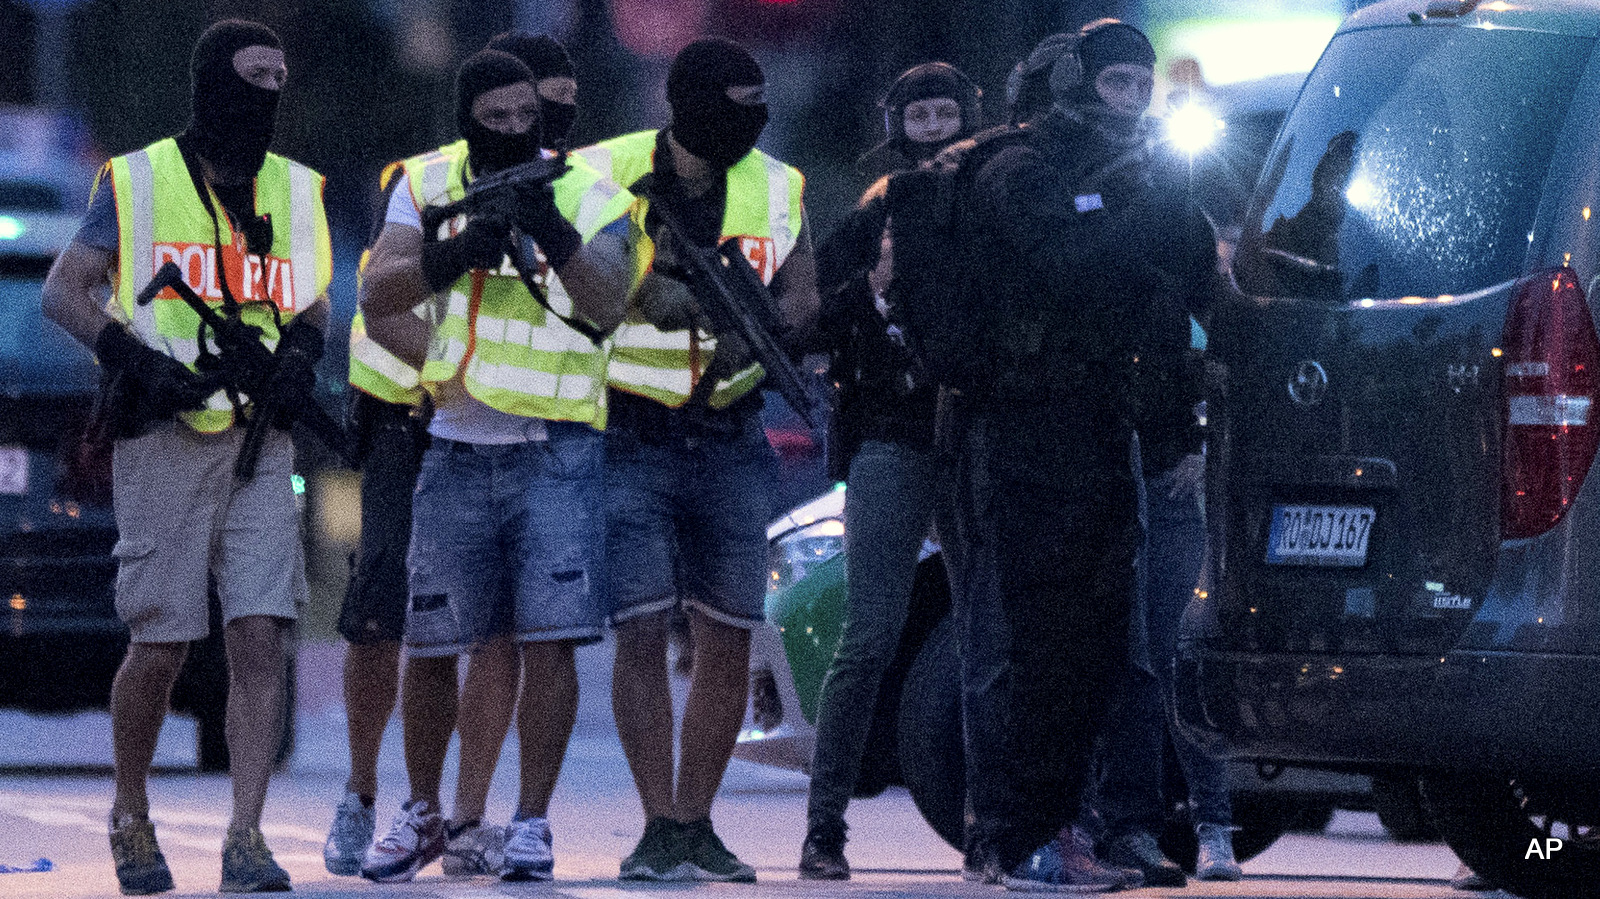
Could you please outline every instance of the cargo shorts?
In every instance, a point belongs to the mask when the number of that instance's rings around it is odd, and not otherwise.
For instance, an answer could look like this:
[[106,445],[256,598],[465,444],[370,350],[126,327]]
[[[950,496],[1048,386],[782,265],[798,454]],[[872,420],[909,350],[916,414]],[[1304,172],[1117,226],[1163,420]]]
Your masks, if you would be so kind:
[[253,614],[293,620],[308,597],[295,493],[292,484],[294,452],[288,433],[269,427],[253,479],[237,484],[232,473],[245,430],[237,427],[207,435],[178,422],[167,422],[138,437],[116,441],[113,453],[113,499],[119,539],[112,552],[118,562],[115,607],[136,643],[188,642],[208,635],[208,575],[214,574],[224,623]]

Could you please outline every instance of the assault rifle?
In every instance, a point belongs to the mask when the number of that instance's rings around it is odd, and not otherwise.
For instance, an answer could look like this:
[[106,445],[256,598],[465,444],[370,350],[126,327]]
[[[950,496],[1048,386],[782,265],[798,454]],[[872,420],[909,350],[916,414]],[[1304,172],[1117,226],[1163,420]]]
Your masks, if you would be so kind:
[[572,169],[563,151],[552,157],[541,157],[475,179],[467,184],[462,198],[446,204],[424,206],[420,214],[425,240],[434,240],[442,224],[459,215],[499,214],[511,222],[512,230],[508,253],[519,278],[532,297],[551,314],[598,345],[605,339],[606,333],[579,318],[558,312],[550,306],[547,295],[536,279],[539,269],[534,241],[517,226],[517,208],[522,202],[519,190],[551,184]]
[[650,214],[671,234],[673,255],[686,274],[688,285],[715,336],[732,335],[744,341],[755,361],[761,364],[775,389],[810,428],[817,428],[815,404],[800,372],[773,335],[772,328],[781,325],[780,313],[774,300],[740,249],[737,238],[728,238],[715,250],[699,246],[689,239],[687,229],[664,202],[658,202],[649,178],[644,178],[629,190],[651,201]]
[[[209,305],[188,286],[178,265],[170,261],[161,266],[154,278],[136,297],[138,305],[148,305],[163,289],[170,288],[201,318],[200,344],[202,353],[206,352],[207,331],[217,347],[222,383],[234,399],[241,393],[251,397],[253,407],[234,468],[235,478],[242,482],[253,478],[268,426],[280,411],[284,399],[272,397],[267,388],[278,362],[275,352],[266,348],[260,341],[262,329],[243,321],[236,312],[225,316]],[[296,420],[302,422],[330,449],[336,452],[347,465],[355,464],[349,440],[342,427],[311,396],[295,397]]]
[[566,152],[550,157],[541,157],[476,178],[467,184],[462,198],[446,204],[425,206],[422,211],[421,219],[425,235],[435,234],[441,224],[456,216],[498,212],[515,222],[515,210],[520,201],[517,189],[552,183],[571,169],[566,160]]

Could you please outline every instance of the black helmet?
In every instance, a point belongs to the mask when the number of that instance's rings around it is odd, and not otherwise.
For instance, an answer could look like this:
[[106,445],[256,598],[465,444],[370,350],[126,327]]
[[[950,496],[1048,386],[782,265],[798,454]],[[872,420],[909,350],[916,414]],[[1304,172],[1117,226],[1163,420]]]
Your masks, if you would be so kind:
[[[973,81],[955,66],[942,62],[931,62],[912,67],[896,78],[878,104],[883,111],[886,138],[861,157],[857,167],[874,174],[908,167],[923,158],[930,158],[939,149],[976,132],[982,123],[981,91]],[[960,108],[961,125],[956,134],[928,150],[917,146],[905,136],[904,109],[913,102],[932,98],[947,98],[955,101]]]

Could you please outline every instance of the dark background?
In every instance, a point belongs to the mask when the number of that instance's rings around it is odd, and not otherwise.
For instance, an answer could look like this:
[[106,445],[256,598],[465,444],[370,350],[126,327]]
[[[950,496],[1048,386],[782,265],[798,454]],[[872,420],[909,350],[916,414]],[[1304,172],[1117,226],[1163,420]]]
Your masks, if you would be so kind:
[[554,34],[568,47],[577,67],[581,111],[574,146],[665,122],[663,83],[672,52],[702,33],[730,36],[751,46],[768,70],[774,119],[762,146],[808,173],[813,222],[823,233],[866,183],[853,169],[854,159],[883,135],[874,104],[895,74],[915,63],[940,58],[960,66],[987,89],[986,106],[999,118],[1005,74],[1039,37],[1103,14],[1138,20],[1142,1],[938,0],[495,0],[90,0],[84,2],[0,0],[0,34],[6,35],[6,65],[0,66],[0,102],[64,107],[80,115],[101,154],[118,155],[183,129],[188,113],[188,57],[194,41],[209,22],[232,16],[263,20],[283,37],[291,75],[273,148],[326,174],[333,227],[356,240],[365,232],[375,175],[384,163],[453,139],[452,78],[456,64],[497,32],[518,26]]

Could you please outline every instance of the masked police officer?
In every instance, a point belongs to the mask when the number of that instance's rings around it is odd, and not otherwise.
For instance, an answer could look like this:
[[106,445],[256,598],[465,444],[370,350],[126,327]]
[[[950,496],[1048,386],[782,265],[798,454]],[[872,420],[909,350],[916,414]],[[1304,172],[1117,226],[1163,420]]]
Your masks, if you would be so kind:
[[[773,511],[774,456],[758,418],[762,372],[728,335],[710,335],[671,255],[676,242],[649,215],[649,206],[663,202],[686,227],[688,241],[707,248],[734,237],[760,279],[768,285],[787,327],[801,333],[814,323],[818,304],[813,259],[802,207],[803,179],[797,170],[753,148],[767,120],[763,71],[746,49],[725,40],[701,40],[688,45],[674,60],[666,86],[673,119],[667,128],[624,135],[579,152],[625,186],[649,175],[652,187],[639,212],[655,254],[618,331],[609,372],[613,421],[607,435],[608,594],[618,645],[613,681],[613,709],[647,819],[644,835],[620,867],[623,879],[754,881],[755,871],[729,851],[711,828],[711,806],[743,719],[748,683],[749,629],[762,622],[767,573],[765,529]],[[668,617],[680,603],[687,608],[694,640],[692,678],[674,770],[672,699],[666,664]]]
[[[43,300],[47,314],[95,352],[122,402],[114,449],[114,501],[119,535],[116,604],[133,640],[113,685],[112,708],[116,787],[109,837],[121,890],[128,895],[172,890],[174,884],[148,816],[146,781],[158,734],[188,642],[207,636],[207,576],[215,577],[229,657],[228,741],[233,779],[233,813],[223,849],[222,892],[288,891],[289,875],[275,863],[258,826],[282,726],[286,645],[297,608],[306,598],[292,475],[293,451],[287,432],[270,428],[253,478],[240,482],[232,475],[250,408],[235,392],[218,389],[215,368],[200,374],[199,316],[167,289],[146,306],[134,301],[164,261],[178,261],[185,281],[203,298],[261,328],[263,344],[278,347],[276,372],[265,399],[300,405],[321,351],[331,259],[319,174],[268,151],[287,70],[279,37],[261,24],[227,19],[206,29],[192,56],[192,119],[184,133],[112,160],[101,173],[86,222],[47,278]],[[101,305],[109,271],[112,303]]]
[[[332,874],[357,875],[374,836],[377,757],[388,718],[401,694],[407,768],[413,794],[438,805],[439,784],[458,709],[457,663],[454,656],[408,656],[402,678],[397,677],[407,598],[406,559],[412,525],[411,498],[428,441],[419,371],[367,336],[364,317],[358,312],[351,329],[349,381],[352,387],[352,421],[362,459],[361,539],[357,563],[341,608],[338,630],[348,643],[343,673],[351,772],[324,847],[324,864]],[[548,36],[513,31],[494,36],[487,47],[516,55],[533,73],[539,102],[540,144],[550,150],[562,145],[577,114],[574,70],[562,46]],[[458,781],[453,820],[441,864],[448,875],[498,873],[504,837],[498,826],[481,823],[492,768],[472,767]],[[480,731],[497,756],[515,704],[516,654],[507,634],[474,654],[468,677],[482,706],[465,710],[475,720],[492,722]],[[380,176],[381,214],[404,173],[404,160],[387,165]],[[439,149],[442,154],[466,152],[464,138]],[[380,213],[374,240],[384,223]]]

